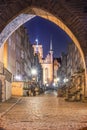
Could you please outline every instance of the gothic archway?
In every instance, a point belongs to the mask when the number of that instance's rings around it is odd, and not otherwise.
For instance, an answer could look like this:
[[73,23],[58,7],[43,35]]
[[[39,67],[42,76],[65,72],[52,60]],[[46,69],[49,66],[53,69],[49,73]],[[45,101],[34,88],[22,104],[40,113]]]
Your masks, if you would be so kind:
[[[78,48],[82,57],[84,63],[84,67],[86,71],[86,55],[87,33],[87,5],[87,1],[85,0],[81,0],[78,2],[79,1],[69,0],[71,1],[66,0],[56,1],[58,0],[52,1],[54,0],[49,0],[49,2],[44,0],[39,1],[39,0],[18,0],[8,1],[2,0],[4,1],[0,1],[0,33],[0,45],[2,45],[5,41],[11,34],[16,29],[21,25],[29,20],[29,19],[34,17],[36,15],[40,16],[49,20],[50,20],[56,24],[66,32],[71,38],[74,42]],[[19,23],[18,21],[19,19]],[[21,21],[21,24],[20,23]]]

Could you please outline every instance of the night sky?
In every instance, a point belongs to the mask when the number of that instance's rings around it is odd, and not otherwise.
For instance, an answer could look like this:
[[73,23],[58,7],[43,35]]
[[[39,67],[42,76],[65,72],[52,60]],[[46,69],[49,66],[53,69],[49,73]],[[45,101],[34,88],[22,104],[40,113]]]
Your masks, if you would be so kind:
[[39,43],[43,45],[44,54],[44,58],[47,55],[50,47],[50,39],[52,39],[53,46],[54,56],[55,57],[59,57],[61,56],[61,52],[66,52],[67,50],[67,46],[70,42],[71,44],[71,40],[67,34],[61,29],[56,25],[53,23],[47,20],[37,16],[35,17],[23,25],[27,28],[30,42],[33,44],[34,43],[36,38],[38,39]]

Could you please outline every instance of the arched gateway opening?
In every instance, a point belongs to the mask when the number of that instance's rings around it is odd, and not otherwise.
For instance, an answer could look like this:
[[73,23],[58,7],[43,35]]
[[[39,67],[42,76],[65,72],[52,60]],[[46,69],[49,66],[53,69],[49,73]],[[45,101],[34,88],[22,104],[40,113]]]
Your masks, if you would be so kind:
[[[0,38],[0,43],[1,47],[4,45],[2,45],[13,32],[23,24],[29,20],[37,15],[38,16],[42,17],[51,21],[58,25],[58,26],[66,32],[75,44],[79,50],[82,58],[83,60],[85,71],[85,77],[86,75],[86,48],[85,50],[86,44],[86,28],[85,13],[87,13],[85,10],[84,5],[85,7],[86,2],[82,2],[82,1],[78,3],[79,2],[69,2],[65,0],[64,0],[61,2],[56,1],[54,2],[50,0],[49,2],[39,1],[39,0],[36,2],[33,0],[24,1],[18,0],[20,1],[12,2],[1,2],[0,6],[3,6],[3,9],[6,8],[6,10],[1,10],[1,16],[0,23],[1,21],[0,30],[1,31]],[[82,7],[79,6],[82,4]],[[84,18],[82,17],[79,16],[84,16]],[[78,8],[76,7],[80,7],[80,9]],[[7,14],[6,12],[7,10]]]

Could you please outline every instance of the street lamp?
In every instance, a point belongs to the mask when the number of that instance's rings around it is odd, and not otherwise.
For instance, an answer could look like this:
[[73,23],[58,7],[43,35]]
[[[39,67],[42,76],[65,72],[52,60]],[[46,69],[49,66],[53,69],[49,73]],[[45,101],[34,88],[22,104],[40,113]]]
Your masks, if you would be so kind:
[[58,76],[57,81],[60,81],[60,78]]
[[23,80],[22,79],[21,75],[15,75],[14,78],[15,80],[19,81]]
[[33,68],[31,71],[31,73],[33,76],[37,75],[37,69]]
[[37,73],[38,75],[37,70],[38,69],[34,68],[31,70],[32,78],[36,79],[37,83],[38,81]]
[[65,77],[63,81],[64,81],[64,83],[68,82],[68,79]]

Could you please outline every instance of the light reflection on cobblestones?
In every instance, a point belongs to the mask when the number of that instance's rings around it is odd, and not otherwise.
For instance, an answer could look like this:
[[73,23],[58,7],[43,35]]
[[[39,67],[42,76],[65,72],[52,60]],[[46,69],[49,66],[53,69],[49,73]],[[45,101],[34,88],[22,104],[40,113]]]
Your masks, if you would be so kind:
[[87,125],[87,105],[86,103],[74,102],[65,102],[64,99],[60,98],[58,98],[55,96],[49,96],[45,95],[47,96],[29,97],[23,97],[21,101],[17,104],[16,104],[14,108],[9,111],[2,119],[3,120],[1,124],[1,126],[7,130],[44,130],[77,130],[83,127],[86,127]]

